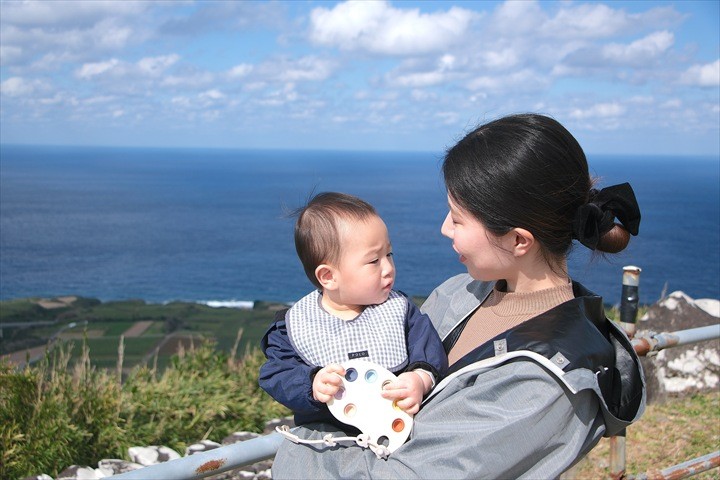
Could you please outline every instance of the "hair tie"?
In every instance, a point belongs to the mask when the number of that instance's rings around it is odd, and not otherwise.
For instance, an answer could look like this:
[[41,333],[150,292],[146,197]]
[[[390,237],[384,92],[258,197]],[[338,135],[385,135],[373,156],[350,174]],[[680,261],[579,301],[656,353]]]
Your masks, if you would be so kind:
[[591,189],[589,199],[587,203],[578,208],[573,223],[573,237],[590,249],[595,250],[602,235],[606,233],[613,228],[616,218],[630,234],[636,236],[639,232],[639,226],[641,217],[639,207],[633,190],[629,182],[604,188],[601,190]]

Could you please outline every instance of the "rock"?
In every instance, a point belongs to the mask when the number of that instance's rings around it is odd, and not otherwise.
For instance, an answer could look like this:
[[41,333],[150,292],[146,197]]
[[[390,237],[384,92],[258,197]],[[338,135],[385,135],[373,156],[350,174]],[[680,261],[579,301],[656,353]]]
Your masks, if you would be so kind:
[[261,436],[260,434],[249,432],[242,431],[240,432],[235,432],[229,435],[222,440],[222,445],[228,445],[247,440]]
[[41,474],[39,475],[32,476],[28,477],[24,477],[22,480],[55,480],[50,476],[46,474]]
[[[662,402],[670,395],[700,391],[716,388],[720,385],[720,339],[714,339],[665,349],[652,356],[640,357],[646,378],[649,403]],[[694,300],[682,292],[677,290],[650,307],[647,312],[638,322],[636,337],[660,333],[670,333],[719,323],[720,301],[709,299]],[[720,335],[720,325],[717,333]]]
[[58,474],[57,480],[95,480],[104,478],[108,475],[100,471],[88,466],[84,466],[72,465]]
[[185,456],[193,455],[193,454],[206,451],[215,449],[221,446],[221,444],[210,440],[203,440],[187,447],[185,452]]
[[176,451],[164,446],[148,446],[146,447],[131,447],[128,449],[128,453],[132,461],[141,465],[146,466],[153,465],[175,459],[180,458],[180,456]]
[[125,460],[119,459],[104,459],[98,462],[99,469],[111,472],[107,475],[114,475],[138,469],[143,467],[143,465]]

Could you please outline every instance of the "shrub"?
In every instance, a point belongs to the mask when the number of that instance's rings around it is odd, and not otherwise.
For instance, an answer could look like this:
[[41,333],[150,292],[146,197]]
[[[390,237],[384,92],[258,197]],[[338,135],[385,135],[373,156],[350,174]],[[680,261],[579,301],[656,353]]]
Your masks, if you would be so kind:
[[209,437],[220,440],[234,431],[243,430],[261,432],[267,419],[288,414],[287,410],[275,402],[257,386],[257,375],[264,358],[258,350],[251,351],[238,361],[224,353],[216,351],[212,342],[204,342],[174,356],[171,365],[159,375],[156,369],[145,366],[136,368],[121,383],[122,342],[117,371],[95,369],[90,362],[90,353],[85,342],[80,359],[70,366],[71,347],[59,347],[50,353],[36,366],[17,371],[7,363],[0,363],[0,478],[17,478],[44,473],[54,476],[69,465],[96,465],[101,458],[127,458],[127,448],[137,445],[167,445],[182,454],[187,445]]

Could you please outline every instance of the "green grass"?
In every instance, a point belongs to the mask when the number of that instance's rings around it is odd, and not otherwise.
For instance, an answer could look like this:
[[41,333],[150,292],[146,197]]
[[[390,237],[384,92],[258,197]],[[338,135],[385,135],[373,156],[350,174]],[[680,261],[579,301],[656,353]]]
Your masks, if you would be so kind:
[[[219,350],[229,352],[235,342],[235,333],[241,328],[244,332],[238,351],[243,352],[250,348],[255,347],[274,317],[277,304],[259,303],[259,308],[248,310],[228,308],[214,308],[199,304],[180,302],[165,304],[149,304],[139,300],[114,301],[102,303],[96,300],[79,298],[69,307],[45,309],[37,304],[38,299],[13,300],[0,302],[0,322],[5,323],[13,322],[56,321],[55,325],[32,328],[3,328],[3,338],[0,342],[0,355],[42,344],[53,335],[71,323],[77,324],[73,329],[64,329],[66,333],[82,333],[84,328],[88,331],[100,331],[109,344],[115,343],[112,349],[108,349],[107,345],[90,343],[94,359],[96,351],[101,357],[107,352],[115,349],[121,335],[137,321],[152,321],[153,325],[141,336],[164,335],[173,331],[207,338],[215,341]],[[134,362],[134,357],[128,357],[128,362]]]
[[[654,470],[662,470],[716,451],[720,449],[720,391],[704,392],[672,398],[665,403],[649,405],[641,419],[627,429],[626,442],[626,471],[628,475],[637,475]],[[603,439],[581,463],[574,478],[582,479],[599,478],[610,478],[610,439]],[[715,468],[691,478],[701,480],[720,479],[720,470]]]
[[162,372],[147,366],[136,367],[120,382],[117,357],[123,358],[127,350],[116,353],[116,369],[96,369],[87,345],[80,347],[81,355],[73,357],[71,347],[59,345],[35,366],[17,372],[9,364],[0,362],[0,478],[18,478],[45,473],[54,476],[70,465],[95,465],[102,458],[127,458],[127,448],[138,445],[166,445],[182,454],[188,445],[205,438],[221,439],[235,431],[261,431],[268,419],[290,414],[257,386],[257,373],[265,358],[256,350],[238,360],[217,350],[212,342],[204,342],[189,350],[181,350]]

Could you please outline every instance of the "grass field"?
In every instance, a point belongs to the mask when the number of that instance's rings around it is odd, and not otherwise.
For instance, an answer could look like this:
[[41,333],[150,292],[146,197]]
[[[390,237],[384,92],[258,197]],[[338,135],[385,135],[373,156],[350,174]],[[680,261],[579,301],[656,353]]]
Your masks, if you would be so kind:
[[[627,429],[626,436],[626,475],[637,477],[641,474],[652,471],[659,471],[698,457],[720,450],[720,391],[691,394],[670,398],[666,403],[649,405],[644,415],[638,422]],[[566,479],[610,479],[610,439],[603,439]],[[691,477],[698,480],[720,479],[720,469],[716,468]],[[661,478],[649,475],[647,478]]]
[[[166,304],[149,304],[139,300],[116,301],[103,303],[93,299],[78,298],[68,305],[51,308],[43,308],[39,299],[12,300],[0,302],[0,323],[3,333],[0,343],[0,355],[45,345],[50,341],[79,343],[84,340],[92,353],[91,358],[93,365],[105,368],[114,368],[117,362],[119,345],[122,337],[124,345],[124,367],[130,368],[142,362],[151,360],[159,365],[166,365],[169,357],[175,353],[179,342],[191,343],[203,339],[213,340],[219,350],[229,352],[235,345],[238,332],[242,331],[237,352],[242,353],[259,344],[260,339],[274,318],[275,311],[284,305],[258,303],[258,308],[245,310],[230,308],[212,308],[201,304],[178,302]],[[124,335],[140,322],[149,322],[150,326],[135,337]],[[37,322],[53,322],[52,325],[32,325]],[[80,354],[79,349],[73,349],[73,359]],[[23,327],[10,327],[6,325],[22,323]],[[50,301],[54,305],[63,303]]]

